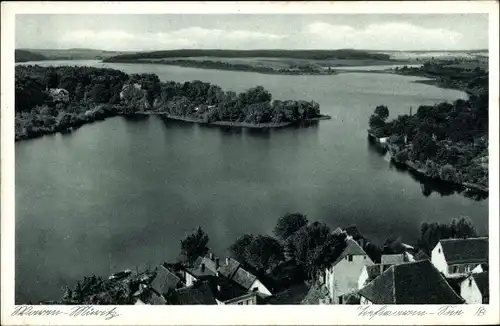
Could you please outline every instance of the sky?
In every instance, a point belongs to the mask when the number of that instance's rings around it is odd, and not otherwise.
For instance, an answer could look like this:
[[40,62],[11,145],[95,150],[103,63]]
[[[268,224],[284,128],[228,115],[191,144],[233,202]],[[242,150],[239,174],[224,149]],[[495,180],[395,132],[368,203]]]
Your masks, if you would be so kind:
[[395,50],[459,50],[488,49],[488,18],[486,14],[307,14],[163,14],[159,15],[143,14],[131,15],[120,14],[98,15],[70,14],[48,14],[28,15],[16,15],[16,48],[51,49],[84,48],[124,51],[147,51],[194,48],[209,49],[344,49]]

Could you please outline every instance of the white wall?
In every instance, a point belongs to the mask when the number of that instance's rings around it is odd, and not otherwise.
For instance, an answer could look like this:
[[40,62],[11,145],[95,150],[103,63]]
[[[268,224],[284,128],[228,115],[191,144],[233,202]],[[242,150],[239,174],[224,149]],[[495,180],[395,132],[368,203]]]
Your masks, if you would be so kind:
[[444,254],[442,248],[441,243],[438,243],[432,251],[431,254],[431,261],[436,268],[446,276],[449,276],[448,269],[448,265],[444,256]]
[[260,297],[264,297],[271,296],[272,294],[257,278],[249,289],[249,291],[251,291],[255,288],[257,288],[257,291]]
[[481,304],[482,302],[482,295],[476,283],[472,277],[467,277],[461,284],[460,290],[461,292],[460,294],[462,297],[466,302],[466,304]]
[[365,265],[362,270],[358,279],[358,289],[362,289],[364,286],[368,278],[368,273]]
[[190,274],[189,273],[185,273],[186,277],[186,285],[184,286],[188,287],[193,285],[193,284],[196,280],[196,278]]
[[374,264],[372,260],[366,255],[354,255],[352,261],[347,260],[347,256],[333,267],[333,273],[331,273],[327,284],[329,291],[330,297],[333,303],[338,303],[338,297],[345,294],[358,290],[358,282],[361,273],[364,267],[365,266]]
[[482,273],[483,271],[483,269],[481,265],[480,264],[476,266],[472,271],[472,273]]

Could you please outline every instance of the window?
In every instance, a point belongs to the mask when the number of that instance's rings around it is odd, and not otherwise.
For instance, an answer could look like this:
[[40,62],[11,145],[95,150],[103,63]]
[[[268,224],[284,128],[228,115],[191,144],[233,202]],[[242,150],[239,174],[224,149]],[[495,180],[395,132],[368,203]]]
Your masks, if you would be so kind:
[[438,249],[438,253],[441,253],[441,249],[439,247]]
[[343,304],[343,296],[339,296],[338,299],[339,304]]
[[455,265],[454,267],[453,265],[453,273],[458,273],[459,267]]
[[366,259],[366,255],[365,254],[364,259]]
[[353,255],[348,255],[348,261],[351,261],[352,263],[353,259]]
[[472,280],[473,279],[469,278],[469,282],[468,286],[471,287],[472,285]]
[[243,302],[238,302],[238,305],[243,305]]

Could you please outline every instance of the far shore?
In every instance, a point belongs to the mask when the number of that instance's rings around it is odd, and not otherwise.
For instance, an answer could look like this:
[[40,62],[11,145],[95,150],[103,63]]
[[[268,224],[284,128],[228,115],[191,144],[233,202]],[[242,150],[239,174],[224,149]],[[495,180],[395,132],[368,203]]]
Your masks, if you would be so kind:
[[318,117],[297,122],[265,123],[261,123],[257,124],[242,122],[220,121],[207,122],[201,119],[190,117],[185,117],[176,115],[168,114],[160,114],[153,112],[141,112],[135,114],[144,115],[158,115],[165,119],[195,123],[209,125],[233,127],[252,128],[257,129],[276,128],[280,128],[289,126],[300,123],[306,122],[310,122],[322,120],[327,120],[331,119],[331,116],[325,115]]

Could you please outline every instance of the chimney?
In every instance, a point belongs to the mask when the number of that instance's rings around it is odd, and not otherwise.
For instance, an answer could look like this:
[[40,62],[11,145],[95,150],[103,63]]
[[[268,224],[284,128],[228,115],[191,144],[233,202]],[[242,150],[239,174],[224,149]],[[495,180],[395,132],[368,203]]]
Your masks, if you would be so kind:
[[204,272],[205,270],[205,265],[203,262],[201,265],[201,272]]
[[210,260],[213,260],[213,253],[209,253],[209,256]]
[[225,261],[226,259],[226,265],[229,265],[230,259],[229,257],[226,257]]
[[218,269],[220,265],[219,262],[219,258],[216,258],[215,261],[216,265],[216,269]]

